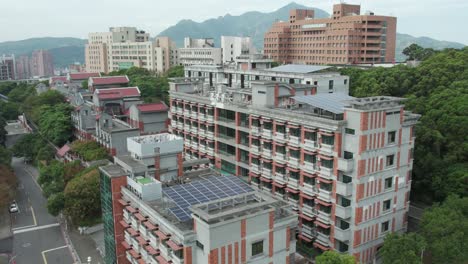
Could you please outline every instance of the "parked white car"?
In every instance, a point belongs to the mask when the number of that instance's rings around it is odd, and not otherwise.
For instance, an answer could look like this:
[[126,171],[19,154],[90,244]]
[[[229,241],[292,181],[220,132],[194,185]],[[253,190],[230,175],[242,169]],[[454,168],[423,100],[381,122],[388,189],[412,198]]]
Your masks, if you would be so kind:
[[10,204],[10,208],[9,209],[10,213],[17,213],[18,211],[18,207],[15,201],[14,202]]

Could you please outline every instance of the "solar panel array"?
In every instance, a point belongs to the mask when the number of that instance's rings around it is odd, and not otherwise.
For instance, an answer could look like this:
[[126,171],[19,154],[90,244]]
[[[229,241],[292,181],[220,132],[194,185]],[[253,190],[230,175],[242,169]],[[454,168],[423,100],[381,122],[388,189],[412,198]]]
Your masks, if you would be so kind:
[[179,220],[183,222],[187,221],[191,219],[191,212],[189,209],[190,206],[215,200],[229,197],[245,193],[252,192],[253,190],[249,185],[237,177],[223,175],[225,176],[211,176],[206,179],[197,181],[187,184],[183,184],[165,188],[163,188],[163,194],[174,202],[175,206],[169,209],[172,214]]

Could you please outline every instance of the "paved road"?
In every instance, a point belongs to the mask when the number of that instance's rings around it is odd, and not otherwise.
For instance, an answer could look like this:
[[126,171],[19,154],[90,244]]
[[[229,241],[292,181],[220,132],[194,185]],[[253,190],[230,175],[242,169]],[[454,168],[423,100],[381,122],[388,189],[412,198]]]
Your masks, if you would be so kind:
[[43,264],[64,264],[73,263],[73,259],[56,218],[48,214],[46,206],[47,200],[42,196],[42,192],[32,175],[37,175],[37,171],[32,167],[23,163],[22,159],[14,158],[12,164],[18,179],[19,185],[16,199],[19,209],[19,213],[13,215],[12,220],[12,228],[14,236],[13,241],[13,253],[16,263],[21,264]]

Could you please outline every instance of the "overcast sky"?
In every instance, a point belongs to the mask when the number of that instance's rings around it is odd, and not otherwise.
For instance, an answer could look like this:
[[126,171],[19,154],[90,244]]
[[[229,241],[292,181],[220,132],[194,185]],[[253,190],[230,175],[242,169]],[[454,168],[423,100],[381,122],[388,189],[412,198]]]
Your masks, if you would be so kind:
[[[50,36],[57,37],[72,37],[87,38],[88,32],[107,31],[110,26],[135,26],[148,32],[153,36],[182,19],[191,19],[198,22],[227,14],[238,15],[248,11],[271,12],[291,2],[290,0],[152,0],[0,0],[0,6],[2,11],[0,15],[0,41],[17,40],[29,38]],[[394,16],[398,17],[397,32],[418,36],[427,36],[441,40],[454,41],[460,42],[468,45],[468,0],[348,0],[347,3],[362,4],[361,11],[372,10],[377,14]],[[307,6],[320,8],[330,13],[334,2],[338,4],[338,0],[296,0],[296,2]]]

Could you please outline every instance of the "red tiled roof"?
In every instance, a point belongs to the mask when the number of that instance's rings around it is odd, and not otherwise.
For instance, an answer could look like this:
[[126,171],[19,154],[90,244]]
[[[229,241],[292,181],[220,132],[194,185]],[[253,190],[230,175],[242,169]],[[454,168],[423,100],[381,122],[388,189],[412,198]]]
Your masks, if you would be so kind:
[[140,245],[144,245],[148,243],[143,237],[140,236],[136,237],[136,238]]
[[132,248],[126,241],[122,241],[122,244],[126,250],[128,250]]
[[159,250],[154,249],[152,246],[149,245],[145,247],[146,251],[151,255],[154,255],[159,254]]
[[60,80],[61,81],[66,82],[67,80],[67,76],[54,76],[50,78],[50,82],[53,83]]
[[70,148],[69,145],[65,144],[67,145],[65,145],[57,151],[57,155],[60,157],[63,157],[69,150],[70,152]]
[[138,232],[134,229],[131,227],[126,230],[130,233],[131,236],[137,236],[138,234]]
[[171,249],[175,251],[179,250],[183,248],[184,247],[180,245],[175,243],[174,241],[170,240],[169,239],[166,243],[170,248],[171,246]]
[[129,80],[127,76],[108,76],[104,77],[91,77],[92,83],[94,85],[99,85],[118,84],[126,84],[130,81]]
[[158,230],[154,232],[156,233],[155,234],[162,240],[163,240],[167,239],[169,235],[164,234],[162,231]]
[[100,73],[91,73],[83,72],[81,73],[69,73],[71,81],[72,80],[86,80],[90,78],[91,77],[99,77],[101,76]]
[[148,221],[147,221],[143,223],[147,228],[147,229],[152,230],[154,230],[158,228],[157,226]]
[[134,257],[136,259],[140,258],[140,255],[133,249],[132,249],[129,251],[133,258]]
[[168,106],[163,102],[158,102],[160,103],[155,103],[143,104],[137,105],[137,108],[142,112],[163,112],[168,110]]
[[161,264],[165,264],[170,263],[162,256],[160,255],[156,257],[156,260]]
[[138,97],[140,96],[140,92],[138,88],[139,87],[127,87],[123,88],[119,88],[101,89],[96,90],[95,92],[100,100],[108,100],[119,99],[129,97]]
[[137,212],[134,216],[140,221],[144,221],[147,220],[142,214],[138,213]]

